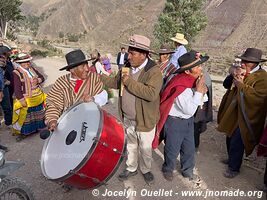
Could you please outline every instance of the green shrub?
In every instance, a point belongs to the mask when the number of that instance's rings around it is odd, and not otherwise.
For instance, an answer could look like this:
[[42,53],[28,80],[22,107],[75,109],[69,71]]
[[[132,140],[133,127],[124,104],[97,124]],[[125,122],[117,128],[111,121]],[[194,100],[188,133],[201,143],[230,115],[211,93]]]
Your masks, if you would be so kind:
[[64,38],[64,33],[63,32],[59,32],[59,38]]
[[39,56],[44,57],[48,56],[48,51],[46,50],[42,51],[44,50],[35,49],[31,51],[31,56]]
[[71,42],[78,42],[79,40],[79,35],[73,34],[68,33],[67,35],[67,39]]

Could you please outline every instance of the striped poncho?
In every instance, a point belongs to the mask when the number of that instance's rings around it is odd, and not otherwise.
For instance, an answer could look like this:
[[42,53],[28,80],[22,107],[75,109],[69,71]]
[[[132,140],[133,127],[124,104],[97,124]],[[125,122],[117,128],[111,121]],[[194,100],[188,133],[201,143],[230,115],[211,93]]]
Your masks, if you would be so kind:
[[82,100],[85,95],[94,96],[99,93],[102,92],[103,84],[100,80],[96,73],[93,73],[89,72],[87,79],[83,81],[83,82],[79,88],[78,93],[74,92],[74,87],[75,89],[76,82],[70,79],[70,74],[64,75],[58,78],[48,94],[47,99],[47,108],[45,116],[46,120],[46,123],[56,120],[56,122],[64,111],[75,103]]

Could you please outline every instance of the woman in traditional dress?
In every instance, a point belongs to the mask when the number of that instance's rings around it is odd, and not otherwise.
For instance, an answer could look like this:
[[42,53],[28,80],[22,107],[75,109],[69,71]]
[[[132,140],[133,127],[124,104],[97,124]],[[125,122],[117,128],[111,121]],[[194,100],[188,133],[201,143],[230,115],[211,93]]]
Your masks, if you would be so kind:
[[28,55],[21,52],[13,61],[18,64],[16,69],[13,71],[14,81],[14,97],[15,95],[13,110],[13,117],[12,122],[13,126],[12,130],[13,134],[18,136],[15,140],[20,141],[30,134],[38,132],[40,130],[45,128],[46,126],[44,122],[45,116],[45,100],[46,96],[39,85],[44,82],[44,77],[32,66],[31,62],[32,58]]

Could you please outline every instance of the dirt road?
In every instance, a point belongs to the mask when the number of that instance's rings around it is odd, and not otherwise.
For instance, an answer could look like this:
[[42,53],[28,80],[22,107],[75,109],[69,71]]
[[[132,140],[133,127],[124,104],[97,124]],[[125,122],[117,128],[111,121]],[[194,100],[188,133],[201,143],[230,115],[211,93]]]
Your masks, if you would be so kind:
[[[67,200],[112,199],[124,199],[128,198],[133,200],[144,199],[162,199],[166,200],[183,199],[203,199],[210,190],[210,196],[206,196],[206,199],[214,200],[227,199],[238,199],[242,200],[251,199],[264,199],[260,192],[256,191],[256,186],[262,182],[263,176],[262,172],[264,162],[262,158],[258,159],[253,155],[244,162],[240,174],[234,179],[225,179],[222,174],[227,167],[220,162],[221,159],[226,157],[225,138],[224,134],[216,132],[216,122],[210,123],[206,132],[202,134],[199,153],[196,153],[196,166],[198,174],[202,177],[203,181],[201,187],[201,189],[197,190],[186,180],[179,174],[179,162],[177,159],[177,170],[173,181],[169,182],[164,179],[160,170],[163,162],[163,146],[161,145],[153,154],[154,160],[152,170],[155,176],[155,183],[151,186],[146,185],[140,172],[135,176],[124,182],[120,182],[117,177],[124,167],[124,161],[118,171],[111,179],[106,186],[102,186],[96,190],[80,190],[74,189],[68,193],[64,193],[60,185],[54,182],[47,180],[42,174],[40,166],[40,161],[41,153],[44,141],[40,139],[38,134],[32,136],[18,143],[6,127],[1,127],[0,132],[1,143],[7,145],[10,150],[7,154],[7,160],[21,160],[25,162],[25,166],[11,176],[16,176],[28,182],[31,186],[37,199],[42,200]],[[55,79],[65,72],[59,72],[58,69],[65,65],[65,61],[57,58],[47,58],[34,61],[41,68],[48,78],[43,88],[48,89]],[[114,104],[110,103],[103,108],[117,116],[117,106],[116,99]],[[198,196],[191,197],[182,195],[183,191],[199,191]],[[224,197],[219,193],[228,190],[235,190],[231,197]],[[242,190],[246,196],[241,197],[239,194]],[[217,84],[215,92],[218,90],[222,93]],[[233,197],[233,195],[238,195],[237,197]],[[215,111],[214,116],[217,116]]]

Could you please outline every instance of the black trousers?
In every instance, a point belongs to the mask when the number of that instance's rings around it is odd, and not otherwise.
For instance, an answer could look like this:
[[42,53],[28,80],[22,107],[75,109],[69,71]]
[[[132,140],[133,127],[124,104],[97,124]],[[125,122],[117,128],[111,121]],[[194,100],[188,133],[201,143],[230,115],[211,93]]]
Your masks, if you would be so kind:
[[239,172],[243,159],[244,149],[244,145],[241,136],[240,130],[238,127],[234,132],[231,137],[227,137],[226,140],[228,155],[229,161],[228,166],[232,171],[236,171]]

